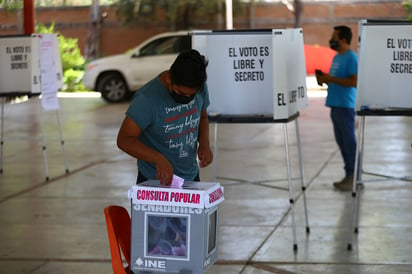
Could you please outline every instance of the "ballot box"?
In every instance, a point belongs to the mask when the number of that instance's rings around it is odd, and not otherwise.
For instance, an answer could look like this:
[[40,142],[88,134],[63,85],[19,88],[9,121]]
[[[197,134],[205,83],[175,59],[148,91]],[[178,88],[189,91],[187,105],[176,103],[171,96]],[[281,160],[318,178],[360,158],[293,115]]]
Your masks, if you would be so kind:
[[224,199],[223,187],[219,183],[211,182],[186,182],[179,188],[162,186],[158,180],[150,180],[132,187],[128,193],[131,200],[131,270],[134,274],[141,273],[202,273],[217,260],[219,213],[219,205]]

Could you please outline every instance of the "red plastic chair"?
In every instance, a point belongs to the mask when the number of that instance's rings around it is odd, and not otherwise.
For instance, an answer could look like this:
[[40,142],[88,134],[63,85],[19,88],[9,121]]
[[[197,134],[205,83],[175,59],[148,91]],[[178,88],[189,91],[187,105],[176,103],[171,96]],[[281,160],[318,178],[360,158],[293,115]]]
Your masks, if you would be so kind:
[[[128,212],[125,208],[121,206],[112,205],[105,208],[104,211],[106,222],[111,253],[112,263],[112,267],[115,274],[123,274],[130,273],[130,250],[131,228],[131,221]],[[121,252],[122,253],[127,263],[127,267],[123,265],[123,261]]]

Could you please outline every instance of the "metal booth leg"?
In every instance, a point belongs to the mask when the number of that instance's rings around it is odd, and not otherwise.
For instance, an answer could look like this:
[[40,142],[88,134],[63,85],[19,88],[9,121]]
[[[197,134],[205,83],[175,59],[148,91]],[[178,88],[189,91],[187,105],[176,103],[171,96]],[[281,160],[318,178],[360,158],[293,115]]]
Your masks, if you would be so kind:
[[356,216],[354,224],[355,224],[354,233],[358,233],[359,221],[360,198],[360,193],[361,187],[360,183],[362,182],[363,167],[364,145],[365,125],[365,121],[366,117],[365,116],[361,116],[360,127],[361,133],[359,142],[361,143],[360,146],[358,158],[357,169],[357,173],[355,173],[357,180],[356,188],[357,192],[356,199],[357,199],[355,216]]
[[68,164],[67,162],[64,145],[65,142],[64,141],[62,130],[60,115],[59,110],[56,110],[56,114],[59,131],[60,140],[63,157],[65,167],[65,171],[67,175],[69,172]]
[[283,126],[284,137],[285,147],[285,152],[287,168],[288,183],[289,193],[289,198],[291,213],[292,222],[293,238],[293,249],[295,252],[298,248],[296,237],[295,215],[294,204],[294,199],[292,186],[291,179],[291,175],[290,164],[289,153],[288,136],[287,123],[284,123]]
[[218,124],[216,121],[214,128],[214,145],[213,168],[213,176],[214,182],[217,182],[217,168],[218,150]]
[[[360,121],[360,125],[358,135],[358,140],[356,150],[354,174],[352,193],[352,213],[350,221],[349,235],[348,238],[349,240],[347,245],[347,249],[350,250],[352,249],[353,235],[354,231],[356,234],[358,231],[358,225],[359,205],[360,201],[359,196],[357,192],[359,190],[358,183],[360,183],[361,177],[362,158],[363,154],[364,136],[364,129],[365,117],[361,115]],[[355,230],[353,230],[354,224],[355,226]]]
[[45,180],[48,181],[49,181],[49,174],[48,165],[47,150],[45,138],[44,122],[42,109],[40,103],[39,112],[40,121],[41,133],[41,142],[43,155],[45,168]]
[[298,155],[299,159],[300,177],[302,189],[305,216],[306,226],[306,232],[310,234],[310,230],[308,216],[307,208],[306,191],[305,181],[304,176],[302,160],[301,144],[300,140],[300,136],[298,119],[295,119],[296,134],[297,142]]
[[0,147],[0,174],[4,173],[3,172],[3,153],[4,135],[4,111],[5,97],[2,97],[1,110],[1,131],[0,136],[1,134]]

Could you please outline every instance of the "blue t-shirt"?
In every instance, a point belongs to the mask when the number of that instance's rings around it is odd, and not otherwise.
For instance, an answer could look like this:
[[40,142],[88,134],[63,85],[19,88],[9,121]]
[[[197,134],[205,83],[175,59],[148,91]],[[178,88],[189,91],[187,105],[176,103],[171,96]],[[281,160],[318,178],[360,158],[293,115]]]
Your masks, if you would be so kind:
[[[162,83],[159,76],[158,76],[143,86],[136,92],[126,113],[142,130],[140,140],[146,145],[164,155],[170,162],[174,169],[174,174],[178,175],[186,180],[193,180],[200,170],[196,161],[198,144],[198,134],[201,112],[207,108],[209,104],[208,88],[205,84],[202,90],[197,93],[192,101],[187,104],[176,103]],[[140,160],[137,161],[139,171],[148,179],[156,179],[156,168],[154,164]]]
[[[355,108],[356,92],[356,87],[348,87],[340,85],[333,83],[328,83],[328,92],[326,100],[326,106],[333,107]],[[349,78],[349,77],[357,74],[357,66],[358,62],[356,53],[352,50],[349,50],[342,54],[336,54],[333,59],[329,74],[336,77],[343,78]]]

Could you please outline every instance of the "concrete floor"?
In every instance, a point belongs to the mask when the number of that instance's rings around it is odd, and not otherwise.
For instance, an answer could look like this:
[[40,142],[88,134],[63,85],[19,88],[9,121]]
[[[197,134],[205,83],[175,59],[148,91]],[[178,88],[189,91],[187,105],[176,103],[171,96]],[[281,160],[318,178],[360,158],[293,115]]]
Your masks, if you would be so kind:
[[[412,273],[412,186],[411,181],[384,180],[380,177],[364,175],[363,179],[368,179],[361,194],[359,234],[353,236],[353,250],[346,250],[349,239],[349,224],[352,213],[351,192],[341,192],[333,189],[332,182],[341,179],[343,172],[341,156],[334,141],[328,109],[324,105],[324,97],[311,97],[308,108],[300,113],[299,122],[305,181],[308,187],[306,191],[310,233],[306,233],[303,198],[299,181],[293,180],[298,251],[294,251],[285,157],[282,124],[219,124],[217,168],[217,180],[225,187],[225,200],[220,207],[219,261],[208,270],[206,274],[223,273]],[[5,105],[4,118],[3,173],[0,177],[0,273],[112,273],[110,254],[104,217],[103,208],[113,203],[129,208],[126,191],[135,183],[136,171],[135,161],[117,149],[115,142],[117,132],[128,104],[108,105],[99,98],[60,98],[64,153],[61,148],[56,112],[42,112],[37,98],[19,104]],[[412,172],[412,117],[367,117],[366,122],[364,164],[364,170],[394,176],[410,176]],[[292,178],[299,175],[295,127],[295,122],[288,123]],[[45,180],[45,165],[40,143],[42,118],[46,137],[49,181]],[[213,178],[213,166],[200,171],[202,180],[210,182]],[[65,174],[64,154],[69,172]],[[215,127],[211,123],[211,136]]]

